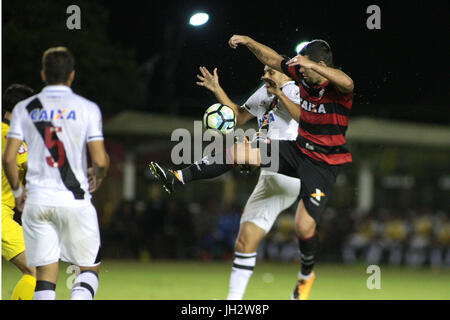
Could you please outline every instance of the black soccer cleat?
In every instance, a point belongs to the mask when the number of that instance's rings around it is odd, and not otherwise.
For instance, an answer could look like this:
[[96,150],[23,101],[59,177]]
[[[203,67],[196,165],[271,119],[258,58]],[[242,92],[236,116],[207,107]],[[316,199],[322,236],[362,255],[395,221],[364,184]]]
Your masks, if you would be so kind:
[[170,194],[174,192],[176,188],[182,185],[182,183],[178,176],[178,175],[175,171],[168,169],[164,169],[155,162],[151,161],[153,162],[150,162],[149,167],[150,171],[155,178],[160,182],[165,190]]

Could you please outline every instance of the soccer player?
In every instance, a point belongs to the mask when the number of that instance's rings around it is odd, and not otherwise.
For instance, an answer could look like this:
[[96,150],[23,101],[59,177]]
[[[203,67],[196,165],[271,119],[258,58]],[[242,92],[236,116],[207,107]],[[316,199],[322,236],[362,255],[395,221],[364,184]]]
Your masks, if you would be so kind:
[[[23,274],[23,275],[13,290],[11,300],[32,300],[36,283],[36,271],[34,267],[29,267],[26,260],[25,249],[22,226],[14,220],[14,213],[15,201],[10,186],[2,168],[2,219],[1,223],[2,229],[1,235],[2,241],[2,256],[8,261],[12,262]],[[6,145],[6,137],[9,129],[9,125],[11,118],[11,112],[14,106],[20,101],[30,97],[34,93],[32,89],[24,85],[18,84],[13,84],[7,88],[2,98],[2,154]],[[19,171],[19,178],[21,182],[27,169],[27,158],[26,147],[23,143],[19,148],[16,160],[16,165]]]
[[[30,266],[36,266],[37,281],[33,300],[55,300],[59,259],[78,266],[81,272],[76,279],[71,292],[71,300],[92,300],[98,288],[98,276],[100,261],[100,237],[96,211],[91,202],[91,195],[100,185],[109,167],[109,158],[104,147],[101,112],[96,104],[74,93],[70,88],[75,76],[73,56],[66,47],[54,47],[45,51],[42,58],[41,79],[47,84],[41,92],[17,104],[12,111],[11,124],[3,157],[4,170],[13,192],[17,207],[24,206],[22,218],[27,261]],[[19,180],[16,159],[16,155],[24,139],[28,147],[28,161],[26,197]],[[87,148],[89,151],[93,166],[92,173],[88,174],[87,161]]]
[[[257,248],[264,237],[270,230],[278,215],[294,203],[300,190],[300,183],[299,179],[276,173],[261,170],[258,181],[251,195],[246,204],[241,217],[239,233],[235,245],[235,251],[229,289],[228,300],[241,300],[256,263]],[[273,94],[272,89],[267,83],[252,94],[243,105],[239,106],[232,101],[220,85],[216,67],[212,74],[204,67],[200,67],[201,75],[197,75],[200,81],[196,84],[202,86],[213,92],[219,102],[231,107],[235,112],[238,126],[244,124],[256,116],[260,128],[267,131],[268,138],[287,140],[295,140],[297,135],[298,127],[297,121],[293,119],[286,108],[277,96]],[[295,104],[299,104],[299,92],[298,87],[291,78],[265,65],[262,80],[275,82],[280,89],[279,96],[283,96],[284,100]]]
[[[342,71],[333,67],[333,58],[332,51],[328,43],[322,40],[312,40],[294,59],[286,60],[274,50],[246,36],[234,35],[229,40],[230,47],[235,48],[239,45],[244,45],[265,65],[289,76],[296,81],[300,90],[300,108],[285,104],[294,119],[298,119],[299,127],[296,141],[279,141],[279,164],[276,172],[299,178],[301,182],[300,200],[295,217],[295,229],[299,242],[301,269],[298,274],[298,278],[291,299],[307,300],[316,275],[313,270],[319,248],[319,238],[316,230],[319,220],[334,186],[340,165],[351,162],[352,158],[346,144],[345,134],[348,124],[348,116],[352,106],[354,85],[352,79]],[[250,144],[236,145],[226,154],[236,163],[246,163],[267,168],[264,158],[270,153],[260,152],[265,149],[271,150],[274,141],[268,140],[266,144],[261,144],[262,148],[252,148]],[[205,163],[188,167],[190,180],[213,178],[231,169],[231,166]],[[174,173],[157,166],[157,174],[165,187],[170,189],[179,186]],[[279,92],[273,81],[267,80],[268,85],[273,86],[274,93]],[[274,159],[272,154],[269,160]]]
[[299,120],[299,129],[296,143],[280,141],[280,172],[294,169],[297,175],[302,181],[300,200],[297,210],[295,228],[299,241],[299,246],[301,254],[301,269],[298,275],[298,280],[291,298],[302,300],[308,298],[315,276],[313,269],[319,247],[319,241],[316,229],[323,211],[334,186],[339,166],[352,161],[352,157],[346,145],[345,133],[348,126],[348,116],[353,103],[353,96],[354,84],[352,79],[342,71],[333,67],[333,57],[331,48],[325,40],[314,40],[304,47],[299,55],[290,60],[285,59],[272,49],[258,42],[247,36],[233,35],[229,41],[230,47],[235,49],[239,45],[244,45],[264,64],[288,75],[296,81],[300,89],[301,108],[295,109],[289,109],[293,117]]

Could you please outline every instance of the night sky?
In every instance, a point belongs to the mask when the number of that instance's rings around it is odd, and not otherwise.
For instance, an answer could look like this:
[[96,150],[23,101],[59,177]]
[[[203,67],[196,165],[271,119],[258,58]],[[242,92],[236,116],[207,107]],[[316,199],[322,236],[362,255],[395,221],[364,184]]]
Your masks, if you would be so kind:
[[[448,1],[237,1],[116,1],[98,0],[107,16],[105,29],[110,42],[131,50],[140,70],[147,70],[147,79],[130,85],[145,87],[147,93],[141,108],[150,112],[167,112],[173,114],[200,116],[209,104],[217,102],[211,93],[195,84],[199,66],[205,66],[211,70],[217,66],[222,86],[234,101],[242,104],[260,83],[263,66],[245,46],[234,50],[228,47],[228,39],[234,34],[248,35],[282,53],[293,56],[296,44],[302,41],[320,38],[330,43],[334,53],[334,63],[353,78],[355,85],[353,116],[363,115],[444,124],[449,124],[449,100],[450,90],[449,79],[448,18],[450,6]],[[53,10],[40,11],[35,20],[27,20],[27,33],[45,32],[47,41],[52,35],[39,28],[50,21],[57,21],[58,28],[65,28],[65,3],[47,1]],[[80,4],[82,15],[82,29],[78,31],[63,31],[62,40],[70,34],[70,41],[81,39],[87,34],[95,33],[87,19],[89,7],[86,2],[72,1]],[[365,24],[370,15],[366,11],[370,4],[377,4],[381,10],[381,30],[369,30]],[[35,15],[30,5],[22,6],[16,5],[16,11],[8,10],[3,2],[3,14],[8,13],[7,21],[21,21],[26,14]],[[3,58],[8,60],[5,69],[21,62],[15,58],[16,43],[28,38],[22,36],[7,43],[14,44],[13,48],[3,46]],[[208,12],[210,19],[206,25],[196,28],[188,25],[189,16],[199,10]],[[21,45],[31,52],[20,56],[38,62],[42,53],[33,43],[29,47]],[[110,75],[108,81],[125,81],[114,75]],[[96,100],[97,92],[84,89]],[[4,40],[12,35],[3,33]],[[75,58],[83,59],[80,54]]]
[[[221,84],[231,97],[243,98],[258,85],[263,67],[244,46],[233,51],[226,43],[232,34],[248,35],[280,52],[293,56],[295,46],[298,42],[318,38],[328,41],[333,49],[335,63],[353,78],[355,85],[355,104],[353,115],[361,114],[448,124],[449,120],[448,106],[450,87],[448,77],[449,70],[448,27],[449,2],[421,1],[278,1],[267,2],[229,1],[224,2],[208,1],[185,1],[181,3],[167,1],[168,5],[157,4],[152,1],[131,7],[127,1],[113,5],[107,4],[111,11],[110,33],[125,45],[135,48],[138,61],[144,62],[164,47],[164,27],[168,20],[176,25],[181,44],[172,48],[181,53],[176,69],[176,91],[179,95],[202,99],[209,95],[206,90],[195,85],[198,66],[203,65],[209,68],[218,67]],[[365,11],[370,4],[378,4],[381,10],[381,30],[369,30],[365,24],[369,14]],[[204,10],[211,16],[208,24],[198,28],[187,26],[188,17],[197,10]],[[163,59],[157,72],[163,73],[171,58]],[[148,90],[161,90],[162,84],[156,79]]]

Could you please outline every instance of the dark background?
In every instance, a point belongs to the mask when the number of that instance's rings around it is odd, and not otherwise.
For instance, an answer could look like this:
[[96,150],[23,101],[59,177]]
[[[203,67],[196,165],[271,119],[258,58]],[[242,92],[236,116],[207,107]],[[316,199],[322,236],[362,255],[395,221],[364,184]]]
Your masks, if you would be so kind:
[[[448,78],[448,22],[449,3],[442,1],[295,1],[289,2],[203,1],[4,1],[2,11],[2,91],[12,82],[25,82],[39,90],[43,87],[39,77],[41,53],[50,46],[64,45],[73,51],[77,62],[77,77],[73,86],[75,91],[99,103],[106,117],[126,109],[135,109],[200,117],[207,106],[215,101],[213,96],[195,84],[198,67],[218,68],[222,86],[236,102],[241,102],[258,86],[263,67],[246,48],[230,49],[226,43],[233,34],[248,35],[280,52],[293,56],[297,42],[319,38],[328,41],[333,48],[335,63],[353,78],[355,85],[355,99],[352,116],[365,115],[444,124],[449,124],[448,104],[450,88]],[[66,7],[76,3],[81,9],[81,30],[67,30],[66,25]],[[381,30],[370,30],[366,27],[367,7],[375,3],[381,7]],[[199,10],[208,12],[211,18],[206,25],[195,28],[188,25],[189,16]]]

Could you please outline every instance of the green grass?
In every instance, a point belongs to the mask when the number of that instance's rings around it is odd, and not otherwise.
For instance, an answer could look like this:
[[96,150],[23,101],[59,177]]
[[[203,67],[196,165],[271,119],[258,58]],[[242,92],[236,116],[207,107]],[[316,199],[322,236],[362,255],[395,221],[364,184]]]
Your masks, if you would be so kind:
[[[219,262],[153,261],[147,262],[106,260],[101,265],[100,285],[96,298],[102,300],[198,300],[225,299],[228,291],[228,284],[231,267],[231,262]],[[370,275],[366,273],[367,265],[344,266],[345,265],[318,264],[315,269],[317,277],[309,298],[326,300],[335,299],[362,299],[366,300],[381,299],[409,300],[414,299],[450,299],[450,270],[414,269],[410,268],[381,266],[381,289],[369,290],[366,286],[367,279]],[[287,264],[259,262],[247,288],[245,299],[258,300],[281,300],[288,299],[295,282],[298,265],[294,263]],[[2,299],[9,299],[14,286],[21,276],[20,272],[11,264],[2,259]],[[66,282],[70,276],[66,271],[69,265],[61,262],[57,292],[57,299],[70,299],[70,291],[66,286]]]

